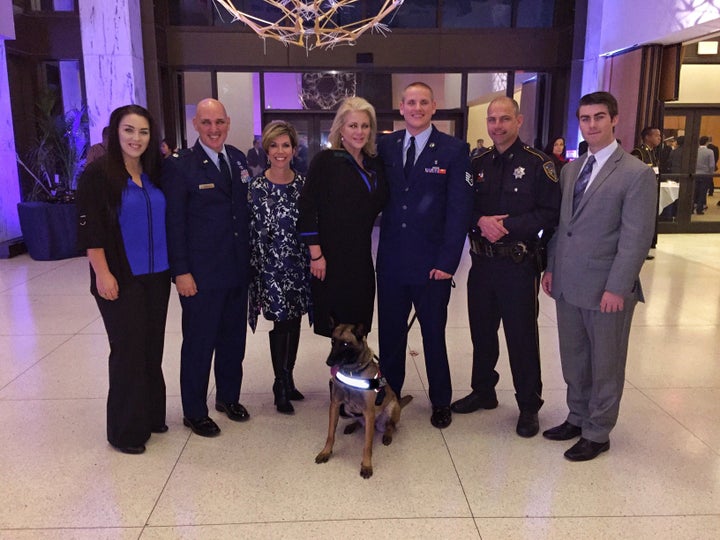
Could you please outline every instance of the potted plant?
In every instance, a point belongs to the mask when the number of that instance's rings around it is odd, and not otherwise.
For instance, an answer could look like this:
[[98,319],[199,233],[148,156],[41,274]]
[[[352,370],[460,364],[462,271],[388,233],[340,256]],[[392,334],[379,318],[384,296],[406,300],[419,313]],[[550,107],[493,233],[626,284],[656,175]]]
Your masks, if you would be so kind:
[[87,115],[84,109],[73,109],[63,114],[54,112],[58,98],[54,92],[48,91],[42,95],[37,104],[37,123],[38,135],[25,159],[18,158],[19,165],[27,173],[24,192],[24,200],[18,204],[18,214],[24,241],[31,257],[36,260],[55,260],[77,256],[76,209],[74,202],[77,179],[84,166],[87,147]]

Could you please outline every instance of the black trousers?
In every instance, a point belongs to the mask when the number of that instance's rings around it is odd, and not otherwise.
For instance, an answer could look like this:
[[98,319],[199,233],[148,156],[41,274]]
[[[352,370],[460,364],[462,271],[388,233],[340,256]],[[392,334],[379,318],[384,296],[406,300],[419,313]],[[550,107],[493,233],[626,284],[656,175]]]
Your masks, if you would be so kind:
[[426,371],[428,379],[430,401],[434,407],[444,407],[450,405],[452,394],[451,377],[449,367],[445,331],[447,319],[447,308],[451,291],[451,280],[429,280],[425,283],[409,285],[391,276],[378,275],[378,307],[380,368],[388,383],[396,394],[400,397],[406,374],[407,326],[411,309],[414,305],[422,335]]
[[183,342],[181,352],[181,373],[180,377],[183,411],[186,418],[198,419],[208,416],[207,397],[211,365],[214,357],[214,369],[216,388],[216,400],[226,403],[237,403],[239,399],[243,372],[242,364],[245,352],[248,303],[248,289],[246,284],[238,287],[217,289],[200,289],[196,295],[189,297],[181,297]]
[[517,402],[521,411],[537,412],[543,404],[538,332],[537,324],[539,272],[535,262],[531,257],[518,264],[508,257],[486,257],[472,254],[472,266],[469,273],[467,291],[470,328],[473,347],[472,387],[473,391],[487,398],[496,397],[495,388],[500,376],[495,369],[499,356],[499,342],[498,337],[499,325],[502,320]]
[[109,366],[109,388],[107,404],[107,438],[110,443],[118,447],[143,445],[151,435],[151,428],[164,425],[166,412],[166,389],[162,369],[165,330],[170,290],[170,273],[165,272],[136,276],[128,283],[121,286],[118,299],[111,301],[95,296],[107,332],[110,345]]
[[704,207],[707,203],[707,195],[713,180],[712,176],[696,175],[695,178],[694,205],[694,210],[697,212],[704,212]]

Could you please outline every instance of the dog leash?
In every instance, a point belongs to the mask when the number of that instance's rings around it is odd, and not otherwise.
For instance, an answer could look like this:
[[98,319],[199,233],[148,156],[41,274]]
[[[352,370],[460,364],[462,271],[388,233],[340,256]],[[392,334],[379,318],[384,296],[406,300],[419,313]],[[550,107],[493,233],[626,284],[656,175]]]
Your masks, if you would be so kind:
[[[410,321],[408,324],[406,332],[406,336],[408,335],[410,330],[417,319],[417,307],[414,311]],[[453,277],[450,278],[451,282],[451,288],[456,288],[456,284]]]

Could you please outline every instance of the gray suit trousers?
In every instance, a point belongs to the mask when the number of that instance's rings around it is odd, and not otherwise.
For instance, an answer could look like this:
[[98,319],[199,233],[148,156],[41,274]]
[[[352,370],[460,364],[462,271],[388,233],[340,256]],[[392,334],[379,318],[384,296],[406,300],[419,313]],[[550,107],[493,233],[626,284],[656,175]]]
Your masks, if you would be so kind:
[[626,297],[623,311],[614,313],[602,313],[598,310],[590,310],[571,305],[561,298],[556,300],[561,362],[564,379],[567,385],[568,422],[582,428],[582,437],[591,441],[601,443],[608,441],[610,432],[616,424],[624,385],[627,353],[632,317],[637,301]]

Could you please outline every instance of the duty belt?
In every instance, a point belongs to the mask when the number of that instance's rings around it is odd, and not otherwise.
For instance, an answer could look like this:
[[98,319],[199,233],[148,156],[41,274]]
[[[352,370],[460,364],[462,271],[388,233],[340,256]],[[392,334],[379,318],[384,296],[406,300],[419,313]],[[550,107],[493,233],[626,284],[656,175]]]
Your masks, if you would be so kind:
[[501,242],[491,243],[486,241],[475,239],[470,237],[470,249],[471,253],[483,257],[493,258],[494,257],[510,257],[514,262],[519,263],[523,261],[526,257],[533,254],[528,243],[520,241],[516,242]]

